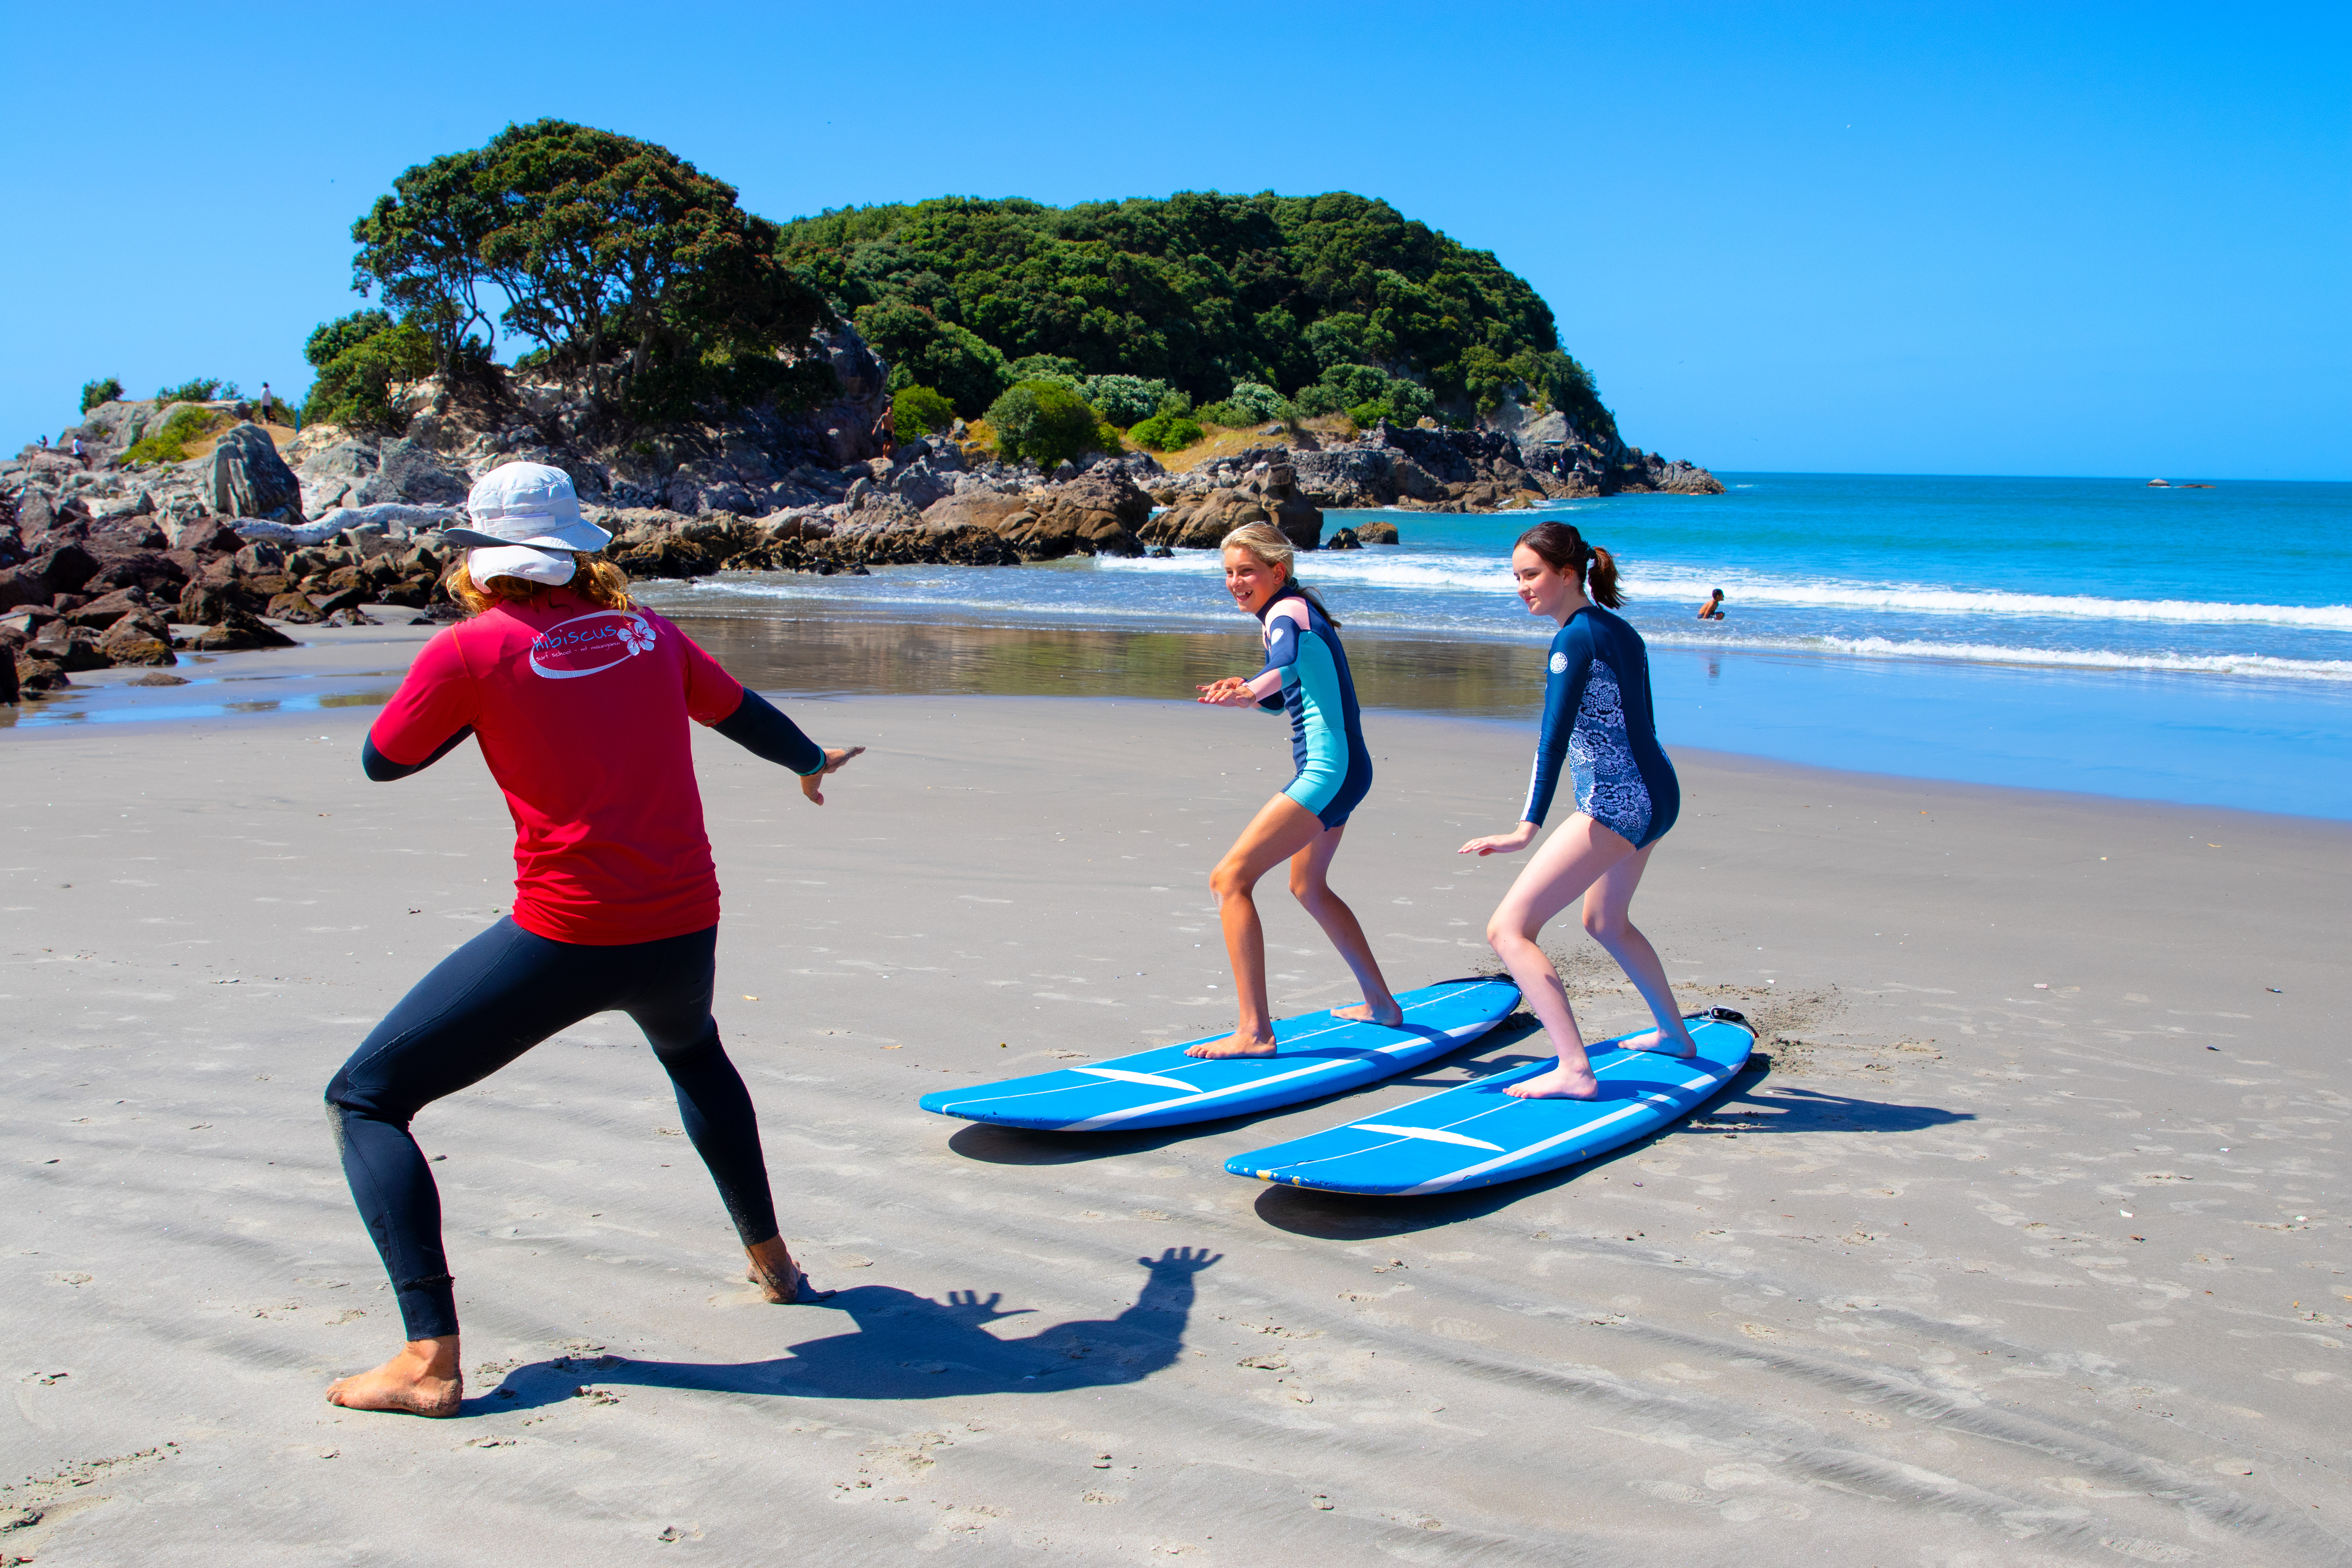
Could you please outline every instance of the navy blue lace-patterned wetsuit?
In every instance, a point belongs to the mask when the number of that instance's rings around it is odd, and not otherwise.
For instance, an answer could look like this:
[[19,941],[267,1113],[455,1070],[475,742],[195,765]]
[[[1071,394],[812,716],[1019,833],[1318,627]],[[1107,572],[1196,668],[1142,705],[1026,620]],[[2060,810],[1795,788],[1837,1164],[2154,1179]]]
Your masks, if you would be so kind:
[[1674,770],[1656,739],[1645,647],[1638,633],[1623,619],[1596,605],[1579,610],[1557,633],[1550,647],[1543,721],[1523,820],[1542,826],[1558,785],[1562,760],[1567,762],[1576,807],[1640,848],[1654,843],[1674,826],[1679,809],[1679,787]]
[[1372,779],[1371,761],[1361,734],[1358,705],[1347,660],[1334,626],[1303,595],[1295,591],[1281,594],[1260,611],[1267,665],[1248,682],[1265,711],[1288,711],[1292,724],[1296,776],[1283,793],[1317,816],[1326,830],[1344,825],[1369,791]]

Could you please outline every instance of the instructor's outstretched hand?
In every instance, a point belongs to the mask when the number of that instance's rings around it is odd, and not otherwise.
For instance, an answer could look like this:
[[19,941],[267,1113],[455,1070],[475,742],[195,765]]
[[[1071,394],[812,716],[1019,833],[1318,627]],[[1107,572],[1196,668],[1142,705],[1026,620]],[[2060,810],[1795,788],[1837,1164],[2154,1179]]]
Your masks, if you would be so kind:
[[1514,853],[1527,847],[1536,837],[1538,829],[1534,824],[1524,821],[1507,834],[1483,837],[1470,840],[1458,850],[1458,854],[1475,854],[1482,858],[1488,855]]
[[821,784],[822,779],[840,770],[845,763],[866,750],[863,745],[845,749],[827,748],[824,752],[827,764],[819,773],[801,776],[800,782],[803,794],[811,803],[822,806],[824,803]]

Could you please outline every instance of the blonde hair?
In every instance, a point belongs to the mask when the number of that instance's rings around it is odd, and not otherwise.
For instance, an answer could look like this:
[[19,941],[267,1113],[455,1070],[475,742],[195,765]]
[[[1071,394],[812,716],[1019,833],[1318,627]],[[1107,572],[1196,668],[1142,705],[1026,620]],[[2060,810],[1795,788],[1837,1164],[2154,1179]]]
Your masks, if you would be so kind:
[[1266,565],[1282,570],[1286,581],[1276,592],[1276,598],[1293,592],[1305,598],[1335,629],[1341,624],[1314,591],[1297,581],[1295,564],[1296,546],[1288,537],[1269,521],[1252,521],[1233,529],[1223,540],[1220,550],[1240,548]]
[[625,610],[632,607],[626,574],[611,561],[583,552],[573,552],[576,572],[570,582],[554,587],[509,575],[493,576],[483,584],[475,582],[463,558],[444,575],[443,587],[471,616],[478,616],[499,603],[542,604],[551,593],[560,590],[575,594],[604,609]]

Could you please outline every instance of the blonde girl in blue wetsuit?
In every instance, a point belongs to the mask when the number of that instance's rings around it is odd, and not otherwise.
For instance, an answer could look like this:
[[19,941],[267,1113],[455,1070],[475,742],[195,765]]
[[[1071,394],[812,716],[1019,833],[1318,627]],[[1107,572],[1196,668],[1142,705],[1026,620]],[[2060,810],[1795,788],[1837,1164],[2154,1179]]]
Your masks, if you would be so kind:
[[1511,557],[1516,590],[1531,615],[1549,617],[1560,626],[1549,649],[1542,729],[1523,819],[1512,832],[1470,840],[1460,854],[1515,853],[1535,841],[1566,762],[1577,811],[1534,855],[1488,921],[1487,937],[1551,1040],[1557,1058],[1553,1070],[1507,1087],[1507,1093],[1525,1098],[1592,1099],[1600,1090],[1562,984],[1537,941],[1543,925],[1580,896],[1583,926],[1618,963],[1652,1008],[1658,1028],[1625,1045],[1687,1058],[1696,1047],[1676,1006],[1664,969],[1650,942],[1628,920],[1629,905],[1656,844],[1677,818],[1680,796],[1675,772],[1656,740],[1644,644],[1633,626],[1609,611],[1622,603],[1614,561],[1570,525],[1546,521],[1522,534]]
[[1266,990],[1263,931],[1254,901],[1255,884],[1282,859],[1290,861],[1290,889],[1339,952],[1362,990],[1363,1005],[1331,1009],[1334,1016],[1394,1025],[1402,1018],[1355,915],[1328,885],[1328,872],[1350,814],[1368,791],[1372,777],[1349,668],[1334,622],[1313,593],[1296,583],[1293,544],[1277,528],[1264,522],[1245,524],[1226,536],[1223,545],[1226,586],[1238,607],[1260,619],[1265,667],[1253,678],[1230,677],[1198,689],[1201,702],[1289,713],[1297,776],[1264,806],[1216,867],[1211,879],[1234,979],[1240,1020],[1233,1036],[1190,1048],[1195,1057],[1272,1056],[1276,1044]]

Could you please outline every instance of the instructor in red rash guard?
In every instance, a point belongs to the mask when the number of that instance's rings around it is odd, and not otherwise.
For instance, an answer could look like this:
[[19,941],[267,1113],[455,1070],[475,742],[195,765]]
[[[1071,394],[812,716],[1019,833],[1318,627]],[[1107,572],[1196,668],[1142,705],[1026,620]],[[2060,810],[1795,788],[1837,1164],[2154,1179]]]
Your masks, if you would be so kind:
[[473,735],[516,823],[517,897],[511,914],[444,960],[395,1006],[332,1079],[325,1098],[345,1174],[397,1294],[407,1345],[387,1363],[332,1384],[329,1400],[343,1406],[447,1416],[457,1412],[463,1390],[453,1284],[442,1247],[437,1188],[408,1125],[423,1106],[480,1080],[548,1037],[598,1011],[625,1010],[639,1025],[673,1082],[687,1134],[710,1172],[768,1300],[793,1302],[805,1282],[778,1233],[752,1102],[721,1045],[710,1010],[719,897],[689,752],[689,719],[798,773],[805,797],[822,806],[821,781],[864,749],[823,750],[661,616],[633,606],[621,571],[593,555],[611,535],[582,518],[569,476],[551,466],[507,463],[477,482],[467,500],[470,526],[446,530],[444,541],[473,547],[447,584],[472,616],[429,641],[370,735],[362,757],[369,778],[384,782],[420,771]]

